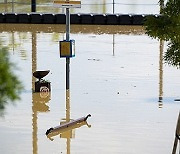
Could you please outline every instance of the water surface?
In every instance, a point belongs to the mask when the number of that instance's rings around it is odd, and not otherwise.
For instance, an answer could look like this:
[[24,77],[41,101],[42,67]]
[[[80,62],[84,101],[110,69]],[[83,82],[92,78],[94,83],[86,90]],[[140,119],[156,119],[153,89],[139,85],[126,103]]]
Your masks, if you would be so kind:
[[[89,0],[81,0],[82,5],[81,9],[71,9],[71,13],[111,13],[130,14],[158,14],[159,12],[159,0],[153,0],[149,1],[145,0],[120,0],[122,1],[116,0]],[[2,12],[21,12],[19,13],[26,12],[31,12],[31,2],[30,0],[24,1],[23,2],[19,0],[14,1],[12,0],[4,4],[4,1],[0,2],[1,13]],[[46,13],[64,13],[64,10],[59,8],[54,8],[53,5],[53,1],[49,0],[43,1],[38,0],[40,1],[36,1],[37,5],[36,10],[37,12]]]
[[[21,100],[16,102],[15,105],[9,104],[6,108],[4,116],[0,118],[0,137],[1,153],[27,154],[48,153],[97,154],[102,153],[107,154],[111,153],[132,154],[167,154],[171,153],[173,144],[175,129],[180,106],[179,102],[175,102],[174,99],[179,98],[179,78],[180,72],[175,68],[163,64],[160,54],[160,42],[150,38],[145,34],[143,27],[103,26],[71,26],[71,38],[76,40],[76,57],[71,59],[70,86],[70,102],[67,103],[65,97],[65,59],[60,59],[58,41],[65,39],[64,26],[54,25],[17,25],[1,24],[0,29],[0,38],[4,46],[9,46],[9,50],[11,59],[20,69],[15,72],[23,82],[25,89],[21,95]],[[87,120],[91,127],[84,125],[79,128],[72,131],[65,135],[58,135],[53,137],[54,141],[49,140],[45,134],[46,130],[50,128],[58,125],[66,120],[68,115],[71,119],[75,119],[85,116],[90,113],[93,116]],[[45,78],[51,82],[52,91],[45,99],[41,99],[41,96],[32,92],[35,80],[31,74],[36,70],[50,70],[50,74]],[[163,98],[162,102],[159,102],[159,97]],[[164,48],[166,51],[166,42]]]

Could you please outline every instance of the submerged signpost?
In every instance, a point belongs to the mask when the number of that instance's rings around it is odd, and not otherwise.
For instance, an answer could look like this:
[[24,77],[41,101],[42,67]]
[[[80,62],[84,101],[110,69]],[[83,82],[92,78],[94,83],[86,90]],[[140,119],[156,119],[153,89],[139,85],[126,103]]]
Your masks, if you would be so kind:
[[[59,44],[60,58],[66,58],[66,122],[56,127],[53,127],[47,130],[46,134],[48,138],[50,138],[52,141],[51,137],[64,132],[67,131],[68,133],[67,132],[65,136],[67,139],[67,145],[70,145],[70,138],[72,135],[71,131],[73,130],[71,129],[77,128],[85,124],[87,119],[87,118],[91,116],[90,114],[85,117],[80,118],[76,120],[71,121],[70,118],[70,75],[69,77],[70,69],[70,58],[74,57],[75,55],[75,40],[70,40],[70,8],[80,8],[81,6],[81,2],[79,1],[71,1],[67,0],[65,1],[54,1],[54,7],[66,8],[66,40],[60,41],[59,40]],[[67,153],[69,153],[69,147],[68,149],[67,147],[68,151]],[[81,123],[83,124],[80,124]]]
[[[61,1],[55,0],[53,4],[55,6],[53,7],[64,8],[66,9],[66,39],[62,41],[59,41],[59,46],[60,58],[66,58],[66,109],[68,109],[70,108],[70,58],[74,57],[75,55],[75,40],[70,40],[70,8],[80,8],[81,6],[81,1],[71,1],[67,0],[65,1]],[[69,121],[70,123],[70,114],[69,110],[67,110],[66,113],[66,124],[67,126]]]
[[75,50],[74,45],[75,47],[75,42],[74,40],[70,40],[70,8],[80,8],[81,6],[81,1],[71,1],[67,0],[65,1],[61,1],[55,0],[53,4],[55,6],[53,7],[64,8],[66,9],[66,40],[60,41],[59,44],[60,54],[60,58],[66,58],[66,101],[70,99],[69,97],[70,97],[69,91],[70,87],[70,74],[69,76],[70,70],[70,58],[74,57],[75,55]]

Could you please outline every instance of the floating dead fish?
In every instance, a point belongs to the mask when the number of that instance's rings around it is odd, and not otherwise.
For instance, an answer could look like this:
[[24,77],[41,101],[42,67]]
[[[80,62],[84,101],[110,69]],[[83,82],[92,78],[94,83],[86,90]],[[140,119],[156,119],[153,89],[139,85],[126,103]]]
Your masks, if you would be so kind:
[[46,133],[47,136],[52,133],[56,133],[54,134],[60,133],[63,129],[66,130],[64,129],[74,126],[75,125],[79,126],[77,124],[84,122],[86,122],[87,118],[92,116],[90,114],[85,117],[80,118],[66,123],[55,127],[53,129],[53,127],[47,130]]

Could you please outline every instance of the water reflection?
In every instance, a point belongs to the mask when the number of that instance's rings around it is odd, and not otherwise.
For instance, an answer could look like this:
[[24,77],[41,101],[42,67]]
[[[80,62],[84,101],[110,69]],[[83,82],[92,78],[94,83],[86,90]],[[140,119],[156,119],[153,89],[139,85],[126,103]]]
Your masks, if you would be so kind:
[[33,144],[33,154],[37,154],[38,152],[38,136],[37,138],[38,130],[38,123],[37,125],[38,117],[38,112],[47,112],[49,111],[49,107],[46,103],[50,102],[51,94],[50,92],[43,92],[33,93],[35,90],[35,85],[36,79],[33,75],[33,71],[34,73],[37,69],[37,37],[35,32],[32,32],[32,124],[33,130],[32,134]]
[[[50,101],[51,97],[51,93],[49,92],[39,92],[37,93],[32,93],[32,113],[33,111],[32,118],[32,122],[33,130],[32,134],[33,142],[33,154],[37,154],[38,152],[38,136],[37,138],[38,130],[38,113],[41,112],[46,112],[50,111],[49,108],[50,107],[46,104]],[[86,122],[88,121],[82,121],[69,126],[66,128],[64,128],[49,134],[47,137],[52,141],[54,140],[53,137],[59,135],[60,137],[61,138],[66,138],[67,154],[70,154],[71,140],[73,138],[75,138],[75,129],[79,128],[85,125],[89,126],[87,127],[92,127]],[[32,74],[37,70],[37,33],[33,31],[32,34]],[[73,121],[73,119],[71,119],[70,112],[70,89],[66,90],[66,114],[65,118],[60,121],[60,125],[62,125],[71,121]],[[34,92],[35,90],[35,86],[36,78],[32,75],[32,91]]]
[[161,7],[161,12],[162,16],[156,17],[148,17],[145,24],[146,26],[147,33],[150,37],[155,38],[161,39],[167,41],[168,41],[168,46],[167,50],[164,55],[164,60],[167,64],[180,68],[180,42],[179,44],[180,36],[180,30],[179,26],[180,24],[179,20],[180,14],[179,16],[180,5],[180,1],[168,1],[164,7],[163,3]]
[[[17,147],[30,136],[30,142],[23,144],[31,152],[33,147],[33,153],[60,153],[60,150],[66,153],[96,153],[97,148],[105,153],[115,153],[119,151],[132,154],[137,153],[142,154],[147,152],[143,147],[151,146],[149,153],[153,154],[166,153],[171,150],[167,147],[173,143],[168,142],[172,139],[173,128],[169,124],[173,122],[175,113],[178,108],[178,103],[169,103],[166,110],[157,110],[152,103],[147,103],[143,98],[147,99],[151,96],[156,99],[156,107],[159,105],[158,96],[163,97],[163,78],[159,79],[163,74],[163,67],[161,67],[162,62],[158,52],[153,47],[157,48],[157,41],[153,41],[144,35],[140,36],[130,35],[129,36],[116,34],[116,30],[112,31],[105,35],[92,35],[97,33],[97,27],[95,33],[89,28],[85,30],[87,34],[79,34],[81,31],[74,35],[79,42],[82,41],[82,47],[78,46],[78,55],[74,61],[72,71],[78,71],[72,75],[76,78],[71,82],[77,82],[73,86],[76,90],[72,90],[72,94],[71,100],[79,100],[75,103],[65,102],[63,93],[64,87],[53,88],[53,93],[51,103],[51,112],[46,114],[48,107],[48,103],[38,102],[41,98],[33,94],[29,93],[24,93],[25,100],[13,110],[9,109],[9,117],[6,119],[12,119],[17,125],[19,130],[16,135],[19,136],[20,127],[27,128],[21,131],[26,138],[20,138],[19,142],[15,141],[2,142],[3,153],[13,153],[4,148],[12,144],[17,153],[26,153],[27,149],[18,149]],[[31,49],[32,46],[32,72],[36,71],[37,66],[43,67],[42,61],[50,56],[53,61],[49,66],[52,72],[59,71],[58,75],[53,75],[51,81],[56,84],[64,85],[64,80],[62,81],[64,70],[63,66],[64,61],[60,60],[56,46],[57,42],[51,39],[53,34],[46,34],[48,25],[44,26],[40,25],[29,26],[35,28],[28,34],[28,38],[24,38],[29,42],[27,48]],[[42,125],[41,120],[46,121],[48,116],[49,119],[58,118],[57,125],[64,123],[74,118],[73,115],[77,115],[82,111],[83,113],[86,107],[93,112],[96,117],[93,122],[96,125],[90,130],[88,130],[86,124],[82,123],[69,130],[65,129],[66,133],[62,132],[58,132],[50,138],[55,140],[52,143],[44,134],[48,126]],[[2,125],[9,126],[9,121],[4,124],[1,121],[1,136],[3,141],[3,133],[8,134],[16,129],[12,127],[7,130]],[[147,87],[136,87],[133,93],[129,92],[132,88],[126,85],[135,81],[140,84],[147,84]],[[31,62],[27,65],[23,65],[31,60],[22,61],[17,54],[11,56],[17,58],[24,71],[28,67],[31,69]],[[35,79],[25,80],[24,75],[31,76],[31,70],[21,75],[26,84],[30,84],[27,89],[31,89],[31,80],[34,80],[32,85],[34,86]],[[166,81],[167,86],[172,86],[173,90],[178,94],[178,87],[173,83],[178,82],[178,78],[173,78],[171,83]],[[28,32],[29,28],[22,27],[22,31],[18,32],[14,29],[15,38],[24,31]],[[16,112],[22,111],[22,107],[24,107],[24,114],[20,117],[13,118]],[[136,32],[136,28],[131,31],[128,28],[123,31],[117,32],[126,34]],[[29,102],[26,101],[27,96],[33,97],[29,99],[32,104],[32,109],[28,109]],[[89,58],[102,58],[99,62],[86,60]],[[88,70],[88,74],[86,70],[77,70],[83,64]],[[118,96],[112,94],[117,87],[120,92]],[[22,120],[30,119],[27,125],[23,126]],[[3,40],[10,40],[7,32],[0,36],[7,35]],[[135,151],[130,150],[127,145],[134,146]],[[45,42],[47,50],[52,52],[43,52]],[[146,80],[146,74],[149,74],[149,70],[151,79]],[[112,47],[115,47],[114,56],[112,58]],[[170,91],[168,88],[166,95],[172,96]],[[139,66],[143,66],[141,71],[137,72]],[[71,116],[69,111],[76,108]],[[159,137],[165,135],[167,140],[165,140]],[[106,31],[106,28],[100,27],[100,30]],[[33,131],[28,127],[32,124]],[[76,130],[76,137],[74,130],[80,127],[82,128]],[[11,25],[7,25],[5,32]],[[177,76],[176,72],[169,72]],[[25,115],[29,115],[29,117],[21,118]],[[119,117],[119,120],[115,119],[112,117]],[[65,118],[60,120],[60,115]],[[154,63],[154,57],[158,58]],[[56,112],[51,113],[53,108]],[[31,52],[27,51],[31,57]],[[143,63],[148,64],[148,68]],[[169,75],[168,70],[165,75]],[[43,39],[48,36],[47,40]],[[85,148],[79,149],[80,146]],[[42,26],[42,30],[38,27]],[[135,56],[139,54],[139,58]],[[150,66],[153,62],[154,66]],[[137,64],[137,68],[133,66]],[[82,100],[86,100],[85,104]],[[75,136],[76,140],[72,140]],[[53,46],[48,45],[53,43]],[[47,61],[46,67],[49,64]],[[151,135],[151,138],[146,137]],[[109,149],[107,145],[112,148]],[[129,93],[128,96],[125,92]],[[47,29],[43,29],[45,26]],[[89,48],[89,50],[84,49]],[[91,133],[86,133],[88,131]]]
[[33,146],[33,154],[37,154],[38,152],[38,136],[37,138],[38,130],[38,113],[43,112],[48,112],[49,110],[49,106],[45,103],[48,103],[50,100],[50,93],[48,92],[40,92],[38,93],[32,93],[32,113],[33,111],[32,116],[32,125],[33,129],[32,136],[33,142],[32,140]]
[[[83,121],[79,123],[77,123],[75,124],[65,128],[58,130],[60,131],[55,131],[47,135],[48,138],[52,141],[54,140],[53,137],[59,135],[60,135],[60,138],[64,138],[68,139],[75,138],[75,129],[78,128],[83,127],[81,126],[88,125],[86,126],[90,127],[92,126],[88,124],[87,121]],[[61,125],[67,122],[62,121],[64,122],[60,122]],[[68,141],[67,139],[68,143],[70,140]]]
[[162,40],[160,40],[160,44],[159,49],[160,47],[159,58],[159,108],[162,108],[163,106],[163,55],[164,45],[164,41]]
[[[36,71],[37,69],[37,34],[34,32],[32,32],[32,73]],[[32,74],[32,91],[35,91],[35,85],[36,79]]]
[[86,120],[90,116],[92,115],[88,115],[87,117],[83,117],[79,119],[75,120],[71,119],[70,116],[70,89],[66,90],[66,117],[60,121],[60,125],[56,127],[48,129],[46,133],[47,137],[52,141],[55,139],[52,137],[59,135],[61,139],[62,138],[66,138],[67,154],[70,154],[71,140],[73,138],[75,138],[75,129],[79,128],[85,125],[88,125],[86,126],[90,127],[92,126],[88,124]]

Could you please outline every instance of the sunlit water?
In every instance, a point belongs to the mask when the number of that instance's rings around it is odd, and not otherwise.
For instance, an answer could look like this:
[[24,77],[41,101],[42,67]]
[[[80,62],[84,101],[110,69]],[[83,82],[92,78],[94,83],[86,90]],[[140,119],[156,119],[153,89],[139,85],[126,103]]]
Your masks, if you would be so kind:
[[[82,6],[81,4],[81,9],[71,9],[71,13],[111,13],[130,14],[158,14],[159,12],[159,0],[152,0],[150,1],[144,0],[99,0],[81,0]],[[0,1],[0,6],[1,10],[0,12],[21,12],[19,13],[26,12],[31,12],[31,1],[29,0],[23,2],[19,0],[14,1],[12,0],[13,1],[8,1],[8,3],[4,5],[4,1]],[[36,10],[37,12],[46,13],[63,13],[64,11],[63,9],[59,8],[54,8],[53,5],[53,1],[51,0],[48,0],[44,1],[36,1],[37,5]]]
[[[60,59],[59,54],[59,46],[58,41],[64,39],[64,26],[40,25],[2,25],[0,29],[0,39],[4,46],[9,46],[10,58],[16,64],[19,69],[15,71],[26,88],[21,95],[21,100],[16,102],[15,105],[9,104],[4,111],[4,116],[0,118],[0,153],[7,154],[40,154],[44,153],[49,154],[97,154],[101,153],[106,154],[170,154],[172,150],[176,124],[180,106],[180,103],[173,100],[180,97],[179,91],[180,83],[179,81],[180,71],[175,68],[165,65],[160,68],[160,64],[164,63],[160,59],[160,42],[150,38],[145,34],[142,27],[100,26],[72,26],[71,38],[76,40],[76,57],[71,59],[70,86],[70,104],[66,105],[65,92],[65,59]],[[53,137],[54,141],[49,140],[45,134],[47,129],[57,126],[66,119],[69,113],[71,119],[75,119],[85,116],[90,113],[93,116],[87,120],[91,128],[84,125],[74,131],[70,137],[57,135]],[[39,95],[31,92],[34,85],[34,80],[31,74],[36,70],[50,70],[50,74],[45,78],[50,81],[52,90],[46,101],[42,102]],[[163,97],[163,101],[159,103],[159,96]],[[165,51],[167,43],[165,43],[164,49]]]

